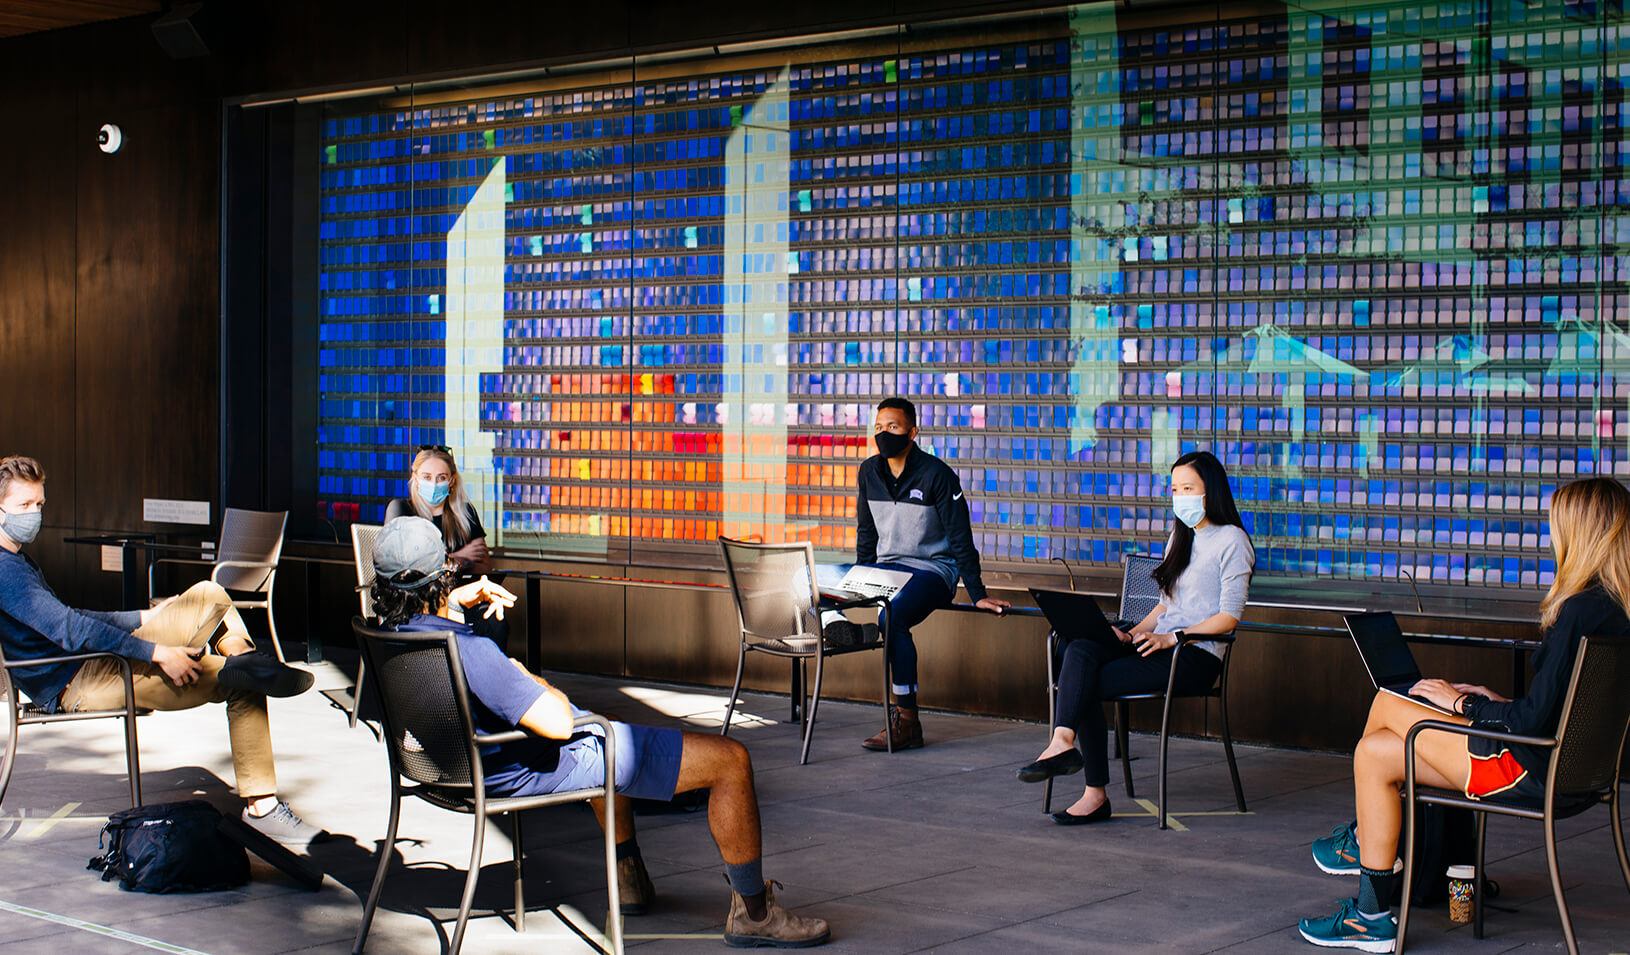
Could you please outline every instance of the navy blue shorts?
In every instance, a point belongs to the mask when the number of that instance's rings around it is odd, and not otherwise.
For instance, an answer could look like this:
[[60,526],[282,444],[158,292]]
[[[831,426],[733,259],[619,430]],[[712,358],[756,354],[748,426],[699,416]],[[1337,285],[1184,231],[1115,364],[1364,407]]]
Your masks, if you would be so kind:
[[[660,801],[671,800],[675,794],[681,763],[682,734],[679,730],[613,722],[616,792],[627,797]],[[558,763],[552,771],[513,774],[501,793],[489,790],[493,796],[530,796],[597,787],[603,784],[605,771],[602,740],[596,728],[560,746]]]

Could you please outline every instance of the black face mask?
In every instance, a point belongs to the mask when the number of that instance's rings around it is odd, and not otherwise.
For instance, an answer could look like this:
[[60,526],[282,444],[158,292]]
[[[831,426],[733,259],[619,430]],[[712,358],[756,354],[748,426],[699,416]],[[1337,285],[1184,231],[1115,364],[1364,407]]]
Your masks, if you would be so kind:
[[882,455],[889,458],[897,457],[906,451],[911,445],[911,439],[905,435],[887,431],[880,431],[875,434],[874,439],[879,450]]

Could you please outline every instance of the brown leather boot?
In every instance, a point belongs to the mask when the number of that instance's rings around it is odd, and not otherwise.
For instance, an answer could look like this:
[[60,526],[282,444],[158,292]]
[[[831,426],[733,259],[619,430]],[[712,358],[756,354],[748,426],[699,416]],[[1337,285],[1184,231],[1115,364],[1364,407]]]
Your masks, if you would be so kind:
[[620,910],[621,914],[627,916],[645,915],[654,896],[654,887],[641,858],[634,856],[619,860],[617,864]]
[[830,940],[830,927],[824,919],[795,915],[779,905],[774,896],[774,888],[780,884],[770,880],[765,886],[766,915],[764,919],[755,921],[750,918],[742,895],[733,892],[731,905],[725,928],[724,939],[731,947],[756,947],[801,948],[821,945]]
[[924,744],[922,729],[917,710],[896,706],[892,712],[892,719],[888,728],[863,741],[862,747],[871,751],[885,751],[889,748],[885,734],[892,733],[894,750],[922,748]]

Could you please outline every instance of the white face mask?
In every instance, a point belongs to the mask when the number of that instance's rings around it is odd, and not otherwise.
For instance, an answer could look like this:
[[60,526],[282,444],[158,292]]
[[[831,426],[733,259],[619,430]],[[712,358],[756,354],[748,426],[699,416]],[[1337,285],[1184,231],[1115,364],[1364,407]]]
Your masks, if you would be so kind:
[[1198,495],[1172,495],[1172,507],[1176,517],[1189,527],[1194,528],[1205,519],[1206,515],[1204,501],[1204,494]]

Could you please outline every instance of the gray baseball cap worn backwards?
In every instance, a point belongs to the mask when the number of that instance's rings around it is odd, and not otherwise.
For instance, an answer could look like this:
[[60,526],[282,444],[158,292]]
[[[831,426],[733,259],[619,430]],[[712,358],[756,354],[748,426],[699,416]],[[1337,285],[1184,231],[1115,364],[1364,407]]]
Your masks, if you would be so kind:
[[[402,516],[386,524],[377,540],[373,560],[376,574],[402,589],[417,590],[439,578],[446,565],[446,548],[442,535],[432,522],[418,516]],[[419,576],[411,581],[399,582],[397,578],[410,571],[416,572]]]

